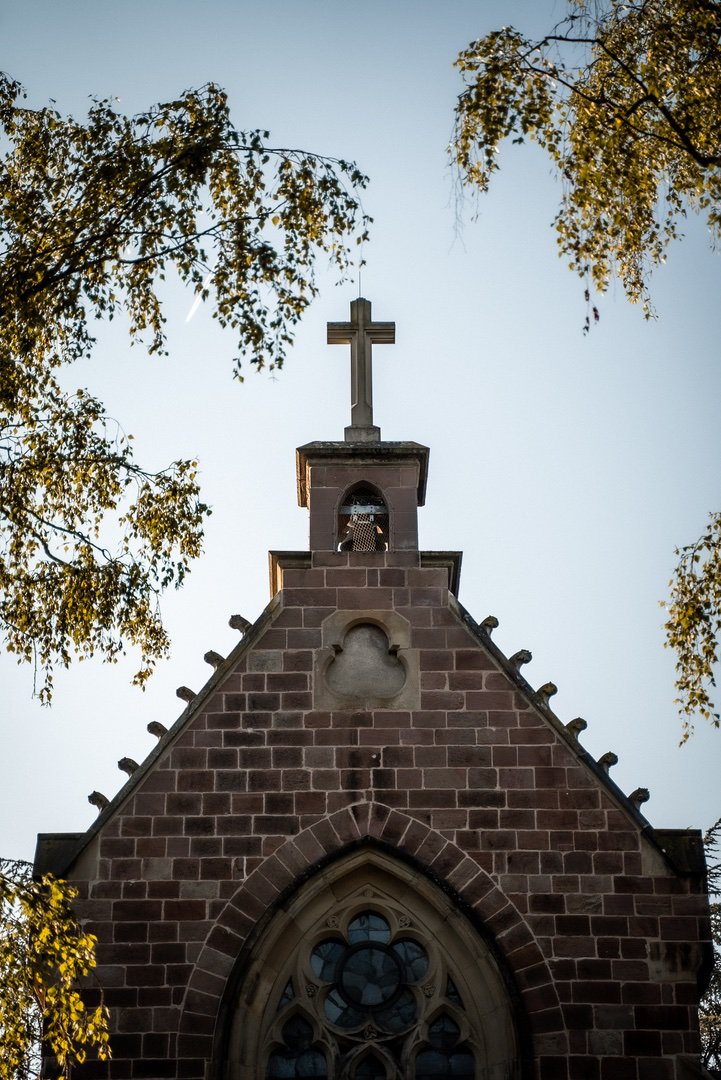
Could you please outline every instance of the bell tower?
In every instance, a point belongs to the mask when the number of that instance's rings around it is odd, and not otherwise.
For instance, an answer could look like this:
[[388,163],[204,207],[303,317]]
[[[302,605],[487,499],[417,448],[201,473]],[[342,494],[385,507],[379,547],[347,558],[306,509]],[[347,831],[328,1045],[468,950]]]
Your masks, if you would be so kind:
[[414,442],[384,442],[373,418],[372,369],[372,344],[395,344],[395,323],[373,321],[370,301],[360,297],[350,303],[350,322],[328,323],[328,344],[349,344],[351,349],[351,423],[345,429],[343,442],[313,442],[297,450],[298,502],[310,510],[310,551],[412,551],[418,549],[417,508],[424,505],[429,449]]
[[418,509],[425,502],[429,448],[413,441],[384,441],[373,419],[372,345],[395,344],[395,323],[373,321],[370,300],[361,297],[351,302],[349,322],[328,322],[327,343],[351,345],[351,422],[344,430],[344,441],[318,441],[305,444],[296,450],[297,490],[298,504],[309,509],[309,552],[270,552],[271,596],[282,588],[283,570],[293,568],[362,562],[369,565],[440,566],[448,570],[448,589],[457,594],[460,565],[460,552],[419,552]]

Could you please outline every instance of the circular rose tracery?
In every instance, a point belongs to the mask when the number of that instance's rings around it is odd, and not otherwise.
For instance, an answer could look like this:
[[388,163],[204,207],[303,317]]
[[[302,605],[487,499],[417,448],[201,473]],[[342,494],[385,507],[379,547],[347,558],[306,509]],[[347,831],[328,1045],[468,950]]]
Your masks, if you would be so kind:
[[333,1024],[347,1031],[372,1022],[382,1033],[395,1034],[411,1025],[417,1018],[416,998],[411,987],[418,983],[428,970],[428,956],[422,946],[412,939],[403,938],[393,942],[389,923],[376,912],[367,911],[358,915],[349,923],[344,942],[330,937],[319,942],[311,953],[311,967],[321,981],[329,984],[324,1003],[325,1016]]

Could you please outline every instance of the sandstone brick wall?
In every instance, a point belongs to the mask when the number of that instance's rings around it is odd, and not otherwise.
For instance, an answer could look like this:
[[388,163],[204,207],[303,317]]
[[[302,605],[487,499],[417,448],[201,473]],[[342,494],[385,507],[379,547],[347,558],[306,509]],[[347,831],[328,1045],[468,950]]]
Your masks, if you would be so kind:
[[[119,807],[111,806],[69,875],[80,884],[83,914],[99,937],[99,977],[113,1013],[113,1062],[89,1067],[87,1074],[120,1078],[205,1077],[226,982],[258,917],[316,865],[364,838],[392,846],[453,889],[493,936],[520,995],[530,1080],[678,1080],[683,1056],[698,1053],[695,1014],[699,941],[707,938],[706,901],[695,879],[677,874],[643,832],[638,817],[581,758],[577,749],[507,671],[448,594],[446,571],[421,567],[418,552],[364,555],[316,553],[309,568],[285,570],[280,602],[161,745],[152,768],[135,781]],[[337,610],[369,610],[393,610],[408,621],[421,679],[417,709],[315,710],[313,679],[323,620]]]

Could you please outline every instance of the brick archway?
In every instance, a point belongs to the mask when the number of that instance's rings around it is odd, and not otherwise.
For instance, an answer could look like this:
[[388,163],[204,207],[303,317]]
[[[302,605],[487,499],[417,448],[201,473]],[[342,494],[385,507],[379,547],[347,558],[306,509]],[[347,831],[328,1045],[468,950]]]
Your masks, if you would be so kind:
[[370,841],[394,850],[447,891],[451,890],[476,920],[485,928],[516,983],[532,1033],[553,1034],[554,1053],[567,1053],[565,1027],[557,992],[543,954],[521,913],[497,887],[487,873],[453,843],[407,814],[379,803],[356,803],[320,820],[287,841],[248,876],[222,910],[202,947],[187,988],[179,1022],[177,1059],[210,1059],[213,1052],[215,1029],[228,982],[241,952],[259,925],[296,886],[311,876],[316,868],[363,841]]

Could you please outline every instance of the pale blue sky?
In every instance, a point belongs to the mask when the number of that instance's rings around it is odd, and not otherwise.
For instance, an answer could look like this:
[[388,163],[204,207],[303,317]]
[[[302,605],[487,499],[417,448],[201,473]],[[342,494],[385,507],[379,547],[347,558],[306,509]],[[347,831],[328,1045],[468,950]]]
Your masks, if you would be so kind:
[[[4,68],[25,83],[36,105],[52,95],[62,110],[83,111],[89,94],[117,96],[130,112],[212,79],[228,89],[237,127],[270,127],[273,142],[355,159],[372,178],[364,205],[375,219],[362,286],[377,318],[397,323],[397,345],[376,350],[375,412],[385,438],[418,440],[432,447],[427,505],[420,513],[421,546],[464,550],[460,600],[478,620],[493,612],[501,622],[495,638],[507,654],[529,647],[535,659],[523,672],[534,686],[556,681],[555,709],[563,722],[582,714],[590,724],[583,743],[596,757],[612,748],[621,759],[611,775],[624,790],[649,786],[648,819],[657,826],[707,827],[721,812],[718,777],[721,736],[701,723],[691,745],[678,749],[680,723],[673,706],[673,658],[663,647],[661,599],[673,566],[673,546],[695,539],[719,501],[719,257],[709,252],[704,224],[694,221],[653,284],[659,321],[648,324],[615,288],[601,303],[601,323],[584,338],[582,285],[557,260],[551,228],[558,190],[544,159],[532,147],[508,149],[493,191],[457,230],[453,180],[445,156],[458,84],[451,60],[473,38],[509,21],[530,33],[562,15],[562,3],[396,0],[358,5],[344,0],[73,2],[28,0],[0,8]],[[31,858],[36,831],[82,830],[96,815],[85,796],[96,787],[111,797],[123,783],[115,764],[122,755],[142,759],[155,742],[144,729],[151,718],[170,725],[182,710],[173,689],[184,683],[198,690],[211,672],[201,659],[206,649],[228,652],[237,639],[226,620],[236,610],[254,620],[268,600],[267,550],[307,547],[307,514],[295,506],[294,447],[313,439],[341,438],[349,410],[347,350],[325,346],[325,321],[345,319],[357,286],[336,287],[324,276],[321,295],[305,319],[287,366],[277,378],[250,376],[242,387],[231,381],[232,337],[223,337],[202,308],[187,325],[192,296],[169,290],[169,359],[150,359],[128,346],[118,327],[101,329],[96,357],[68,377],[98,394],[136,440],[138,458],[157,468],[178,456],[200,456],[205,494],[214,507],[204,555],[184,588],[162,604],[175,649],[144,695],[128,686],[135,658],[112,667],[85,663],[58,677],[55,704],[43,711],[32,698],[32,672],[1,656],[0,854]]]

